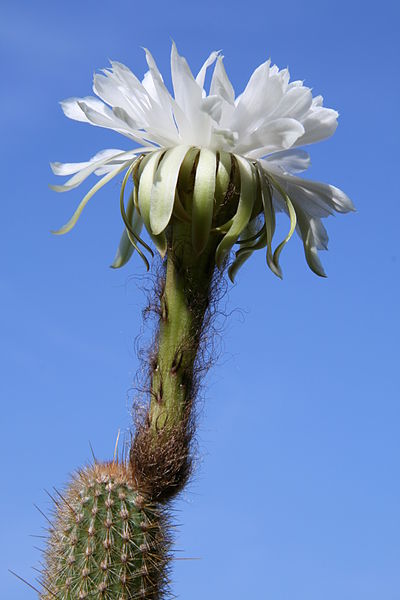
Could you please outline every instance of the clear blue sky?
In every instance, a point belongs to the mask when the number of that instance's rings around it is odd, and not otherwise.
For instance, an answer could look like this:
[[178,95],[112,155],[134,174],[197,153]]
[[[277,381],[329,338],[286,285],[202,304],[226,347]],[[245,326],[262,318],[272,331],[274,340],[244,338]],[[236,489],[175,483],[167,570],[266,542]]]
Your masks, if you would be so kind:
[[76,229],[68,237],[52,237],[49,231],[63,224],[81,197],[83,189],[58,196],[47,187],[53,180],[48,161],[83,161],[100,149],[125,144],[117,134],[66,120],[57,102],[72,95],[90,95],[93,70],[106,66],[109,58],[126,63],[140,76],[146,70],[142,46],[149,47],[167,76],[171,37],[195,70],[212,49],[223,49],[227,71],[239,92],[256,66],[269,57],[325,97],[326,105],[338,109],[341,116],[336,136],[312,149],[312,177],[343,188],[357,205],[358,213],[329,219],[330,251],[321,256],[330,278],[321,281],[307,269],[298,238],[288,245],[282,257],[283,283],[265,267],[262,252],[247,264],[228,294],[222,352],[207,381],[199,434],[200,463],[195,480],[178,504],[178,556],[201,558],[174,563],[173,592],[187,600],[252,598],[278,600],[396,600],[400,599],[399,356],[399,139],[398,10],[393,2],[320,1],[187,2],[11,1],[3,0],[0,11],[2,236],[1,317],[1,454],[2,460],[1,597],[10,600],[34,599],[35,594],[5,571],[9,567],[33,582],[41,541],[28,535],[41,533],[46,524],[32,503],[47,511],[49,504],[43,488],[62,487],[69,473],[90,459],[89,440],[99,458],[111,458],[118,429],[127,432],[130,425],[131,384],[138,365],[133,342],[141,329],[143,266],[138,260],[119,272],[108,269],[121,230],[117,181],[103,189],[86,210]]

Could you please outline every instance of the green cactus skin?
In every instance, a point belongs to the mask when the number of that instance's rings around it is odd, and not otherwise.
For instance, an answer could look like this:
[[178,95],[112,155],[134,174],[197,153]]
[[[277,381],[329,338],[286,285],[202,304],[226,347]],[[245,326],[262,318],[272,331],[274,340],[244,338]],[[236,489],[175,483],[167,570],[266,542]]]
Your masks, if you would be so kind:
[[112,463],[96,463],[75,475],[65,493],[56,500],[55,516],[46,553],[46,566],[42,576],[42,587],[41,600],[90,600],[157,600],[164,598],[168,583],[167,579],[169,552],[169,541],[166,532],[166,516],[160,509],[146,502],[145,498],[135,490],[129,470],[124,464]]

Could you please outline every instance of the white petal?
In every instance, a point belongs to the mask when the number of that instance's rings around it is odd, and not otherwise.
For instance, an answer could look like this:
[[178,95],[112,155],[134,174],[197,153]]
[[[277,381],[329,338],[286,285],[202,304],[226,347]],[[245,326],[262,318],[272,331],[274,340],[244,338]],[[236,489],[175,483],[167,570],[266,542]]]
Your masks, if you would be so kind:
[[68,118],[79,121],[84,122],[90,122],[85,114],[79,104],[80,102],[84,102],[88,105],[91,105],[102,111],[101,106],[105,107],[104,106],[103,102],[93,97],[90,96],[82,98],[72,97],[64,100],[60,102],[61,107],[64,113]]
[[123,109],[134,119],[140,121],[141,126],[145,125],[142,104],[144,104],[142,91],[138,93],[138,86],[134,89],[128,87],[120,82],[113,72],[105,71],[104,74],[95,74],[93,81],[93,91],[106,103],[113,107],[119,107]]
[[171,52],[171,73],[175,99],[187,116],[192,112],[193,108],[198,106],[202,96],[200,87],[194,78],[185,58],[179,55],[175,44],[173,42]]
[[338,114],[335,110],[322,107],[318,107],[307,115],[302,121],[305,131],[304,135],[298,139],[296,145],[302,145],[309,144],[324,140],[332,135],[335,131],[338,124],[337,122]]
[[145,74],[142,81],[142,84],[152,99],[156,101],[157,102],[159,102],[159,99],[157,91],[154,82],[154,81],[151,73],[149,69]]
[[311,107],[312,103],[312,94],[310,89],[302,86],[303,87],[295,87],[287,91],[284,95],[273,113],[274,118],[281,116],[294,118],[300,120],[301,120]]
[[217,51],[213,51],[204,63],[196,77],[196,81],[198,85],[202,88],[204,88],[204,83],[207,69],[214,63],[217,58],[219,54],[219,52]]
[[218,57],[213,74],[210,87],[210,95],[215,95],[219,96],[229,104],[234,105],[235,99],[235,93],[232,85],[227,75],[223,62],[223,57]]
[[285,179],[292,185],[295,185],[321,198],[335,211],[341,213],[345,213],[356,210],[349,197],[340,189],[332,185],[304,179],[294,176],[289,176]]
[[[55,175],[64,176],[73,174],[81,171],[90,165],[95,162],[102,161],[118,154],[123,153],[123,150],[117,149],[106,149],[100,151],[86,162],[70,163],[64,163],[54,162],[50,163],[51,169]],[[126,158],[120,161],[125,162]]]
[[165,135],[168,135],[171,142],[179,143],[179,133],[177,129],[177,122],[184,123],[185,128],[190,129],[190,124],[180,108],[172,97],[165,85],[161,74],[151,53],[145,49],[147,63],[149,67],[149,75],[152,81],[152,86],[148,80],[147,84],[153,91],[157,103],[162,109],[158,111],[152,110],[149,116],[151,121],[152,127],[165,132]]
[[[114,162],[114,164],[122,164],[131,158],[133,152],[129,151],[114,156],[116,157],[103,158],[97,161],[91,162],[88,166],[77,172],[68,180],[62,185],[50,185],[49,187],[55,191],[60,192],[66,192],[79,186],[85,179],[102,166],[110,162]],[[118,158],[118,161],[115,159]]]
[[201,106],[203,111],[207,113],[212,119],[218,123],[220,121],[222,113],[222,101],[220,97],[216,96],[208,96],[202,99]]
[[269,164],[264,167],[268,170],[271,166],[273,170],[277,169],[278,171],[292,174],[302,172],[308,169],[310,165],[310,157],[308,153],[301,149],[291,149],[279,152],[276,152],[265,157],[265,162]]
[[184,57],[180,56],[177,51],[175,44],[173,42],[171,53],[171,72],[174,91],[176,101],[184,114],[185,118],[184,120],[181,114],[174,113],[180,135],[183,143],[208,146],[210,141],[211,131],[211,119],[205,112],[201,110],[202,94],[202,89],[195,80]]
[[236,109],[232,117],[231,126],[233,129],[238,131],[240,136],[250,133],[264,124],[269,120],[271,115],[278,105],[284,93],[284,86],[281,79],[277,75],[270,76],[270,60],[255,69],[243,93],[240,97],[236,99]]
[[259,158],[273,152],[288,149],[293,145],[304,132],[304,129],[301,123],[294,119],[286,118],[279,118],[254,131],[251,135],[247,136],[245,143],[239,139],[239,143],[234,152],[242,153],[251,158]]
[[113,130],[141,144],[147,141],[155,141],[156,144],[158,140],[152,140],[151,135],[147,135],[130,127],[126,122],[120,118],[107,106],[103,102],[95,100],[94,102],[89,103],[85,101],[78,100],[78,105],[81,109],[91,124]]

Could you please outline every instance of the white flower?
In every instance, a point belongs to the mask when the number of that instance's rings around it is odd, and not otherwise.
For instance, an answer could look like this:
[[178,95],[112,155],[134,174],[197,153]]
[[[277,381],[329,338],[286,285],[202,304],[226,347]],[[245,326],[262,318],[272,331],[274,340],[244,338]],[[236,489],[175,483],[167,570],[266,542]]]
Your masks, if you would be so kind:
[[[280,70],[268,60],[255,70],[242,94],[236,97],[219,53],[213,51],[195,78],[173,43],[171,54],[171,69],[174,97],[170,94],[151,54],[146,50],[148,70],[141,82],[125,65],[111,61],[111,67],[94,76],[93,90],[97,97],[71,98],[60,103],[65,115],[72,119],[115,130],[136,143],[130,151],[111,149],[101,151],[87,162],[71,164],[51,163],[55,175],[73,175],[64,185],[51,187],[57,191],[68,191],[78,186],[92,173],[103,176],[84,198],[70,221],[56,233],[65,233],[74,226],[86,204],[96,191],[121,172],[126,171],[121,191],[121,209],[126,227],[113,266],[118,267],[126,263],[135,248],[148,263],[139,245],[151,251],[139,236],[143,223],[162,256],[166,252],[169,223],[175,219],[191,222],[193,247],[198,254],[204,249],[212,232],[220,236],[215,259],[220,268],[236,242],[240,245],[229,271],[231,278],[254,250],[267,247],[267,264],[280,277],[279,254],[296,228],[302,239],[308,264],[318,275],[325,276],[318,255],[318,250],[326,249],[328,238],[321,219],[337,212],[344,213],[354,209],[350,199],[336,187],[303,179],[295,175],[309,168],[309,155],[299,147],[329,138],[336,130],[338,112],[324,107],[322,96],[313,97],[311,91],[300,81],[290,82],[288,69]],[[291,217],[288,236],[272,251],[276,211],[283,211]],[[131,177],[135,184],[126,209],[123,201],[125,186]],[[208,95],[204,88],[206,72],[214,64]]]

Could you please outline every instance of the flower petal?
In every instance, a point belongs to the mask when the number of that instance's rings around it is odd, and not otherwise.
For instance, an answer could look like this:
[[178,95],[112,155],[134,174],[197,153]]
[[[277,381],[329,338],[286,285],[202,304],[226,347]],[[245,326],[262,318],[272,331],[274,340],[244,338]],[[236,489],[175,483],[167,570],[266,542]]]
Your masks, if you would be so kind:
[[70,175],[81,171],[85,168],[91,165],[95,162],[101,161],[123,153],[125,151],[118,149],[105,149],[100,151],[86,162],[70,163],[66,163],[54,162],[50,163],[50,167],[55,175],[64,176]]
[[[296,209],[298,228],[299,228],[301,237],[303,241],[304,250],[307,262],[312,271],[321,277],[327,277],[318,255],[318,246],[316,242],[316,238],[326,235],[326,232],[324,227],[319,219],[309,219],[305,212],[297,207]],[[323,250],[327,248],[319,248]]]
[[[126,162],[127,160],[135,158],[135,154],[131,151],[127,151],[119,154],[104,158],[91,162],[85,167],[74,175],[62,185],[49,185],[50,189],[57,192],[67,192],[79,186],[84,180],[101,167],[111,162],[115,164],[121,164]],[[52,163],[58,165],[61,163]]]
[[338,112],[332,109],[325,108],[314,103],[313,109],[302,121],[305,131],[304,135],[297,140],[296,144],[297,146],[309,144],[321,141],[330,137],[336,131],[337,125]]
[[[296,176],[288,175],[284,177],[286,183],[294,188],[298,187],[308,192],[308,197],[314,199],[319,198],[319,202],[323,201],[323,206],[330,212],[335,211],[341,213],[345,213],[355,211],[355,207],[349,197],[340,189],[332,185],[305,179]],[[314,202],[319,203],[315,199]]]
[[179,113],[174,113],[180,135],[183,143],[208,147],[210,142],[211,128],[211,118],[201,109],[202,105],[202,89],[196,82],[184,57],[180,56],[177,51],[175,44],[173,42],[171,53],[171,73],[174,91],[175,99],[180,108],[183,113],[185,118]]
[[213,51],[209,56],[202,66],[199,72],[196,77],[196,81],[200,88],[204,88],[204,83],[207,69],[215,62],[219,54],[219,52],[217,51]]
[[309,110],[312,104],[312,94],[310,89],[304,86],[289,88],[284,95],[271,116],[272,118],[284,117],[288,117],[301,120]]
[[99,100],[91,96],[80,98],[74,97],[68,98],[60,102],[60,105],[65,115],[66,116],[71,119],[83,122],[90,122],[80,106],[78,102],[85,102],[87,105],[91,105],[101,111],[101,107],[105,105]]
[[296,173],[304,171],[308,169],[310,165],[310,157],[308,153],[301,149],[291,149],[273,153],[265,157],[264,161],[262,161],[266,169],[276,169],[278,173]]
[[251,158],[260,158],[270,153],[287,149],[293,145],[304,132],[304,126],[298,121],[291,118],[279,118],[268,123],[257,129],[235,148],[235,152],[240,152]]
[[223,57],[219,56],[216,62],[211,82],[210,89],[210,95],[215,95],[221,97],[224,101],[233,106],[235,101],[235,93],[232,85],[227,75],[223,62]]

